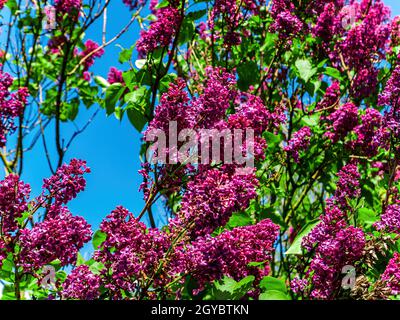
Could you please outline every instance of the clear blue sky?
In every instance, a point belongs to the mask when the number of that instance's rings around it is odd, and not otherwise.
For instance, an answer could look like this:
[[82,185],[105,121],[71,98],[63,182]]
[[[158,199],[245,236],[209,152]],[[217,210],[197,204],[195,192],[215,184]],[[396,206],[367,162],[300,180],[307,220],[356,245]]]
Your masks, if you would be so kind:
[[[91,174],[86,177],[88,182],[86,191],[80,194],[69,206],[73,213],[84,216],[92,225],[93,230],[97,230],[99,224],[104,217],[118,205],[123,205],[137,215],[143,206],[142,194],[137,191],[141,182],[141,177],[137,172],[140,167],[139,156],[140,136],[126,118],[121,122],[112,117],[107,119],[105,113],[101,111],[86,131],[76,139],[67,156],[67,161],[72,157],[85,159],[92,170]],[[31,184],[35,191],[39,193],[43,177],[49,176],[49,172],[41,144],[38,148],[27,154],[25,162],[25,172],[22,179]],[[111,65],[123,69],[118,63],[118,54],[120,50],[116,44],[128,47],[138,39],[139,29],[135,26],[115,43],[106,49],[106,54],[95,65],[91,70],[105,78]],[[113,0],[110,5],[109,16],[108,37],[110,38],[120,30],[130,19],[130,13],[120,0]],[[101,32],[101,21],[93,27],[87,37],[100,42]],[[384,0],[386,4],[392,7],[393,15],[400,15],[400,7],[399,0]],[[83,125],[95,108],[86,112],[83,107],[76,123]],[[72,133],[72,126],[63,127],[63,134]],[[155,213],[163,213],[161,205],[157,204],[154,209]]]

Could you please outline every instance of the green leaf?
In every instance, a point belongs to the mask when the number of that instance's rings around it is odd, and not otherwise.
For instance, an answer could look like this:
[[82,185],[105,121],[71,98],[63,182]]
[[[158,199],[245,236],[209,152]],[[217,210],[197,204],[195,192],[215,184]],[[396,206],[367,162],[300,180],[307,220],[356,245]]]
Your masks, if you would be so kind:
[[86,261],[85,260],[80,252],[78,252],[76,266],[79,266],[85,264]]
[[92,244],[94,249],[96,250],[99,249],[99,248],[106,239],[106,234],[99,230],[98,231],[97,230],[93,236]]
[[305,82],[307,83],[311,78],[311,77],[315,75],[317,71],[317,68],[313,68],[311,63],[309,60],[305,59],[298,59],[295,63],[295,65],[299,73],[300,78]]
[[183,45],[185,43],[189,42],[192,38],[194,34],[195,30],[195,26],[192,20],[185,17],[184,22],[183,20],[179,36],[178,43],[179,45]]
[[376,213],[376,212],[370,209],[366,208],[359,208],[358,211],[358,219],[362,222],[368,225],[372,225],[374,223],[379,220],[379,216]]
[[311,127],[317,126],[318,124],[319,116],[318,114],[314,114],[310,116],[304,116],[301,118],[301,122],[305,125]]
[[106,91],[105,104],[106,111],[107,115],[109,115],[113,113],[118,102],[125,90],[125,88],[119,83],[114,83],[108,87]]
[[105,88],[106,88],[110,86],[110,84],[107,80],[100,76],[95,76],[94,79],[95,83],[99,85],[100,87]]
[[143,86],[138,89],[126,95],[125,100],[128,104],[126,110],[128,118],[132,125],[140,132],[142,131],[147,122],[147,117],[149,113],[149,92],[146,87]]
[[193,21],[200,19],[207,13],[207,10],[205,9],[201,10],[195,11],[192,12],[189,12],[186,17],[190,20]]
[[334,68],[330,67],[326,67],[325,72],[324,70],[324,74],[325,74],[339,80],[341,80],[341,75],[340,71]]
[[237,300],[241,298],[251,290],[255,277],[253,276],[249,276],[245,278],[238,282],[231,278],[225,276],[222,280],[214,282],[213,297],[218,300]]
[[289,296],[283,292],[282,291],[272,290],[268,290],[267,292],[260,294],[259,299],[260,300],[291,300]]
[[257,63],[253,61],[249,61],[241,64],[237,67],[237,71],[239,79],[238,80],[238,86],[240,90],[247,91],[249,88],[249,86],[258,83],[259,79],[259,72]]
[[133,47],[129,48],[131,49],[122,49],[122,50],[119,55],[119,61],[121,64],[127,62],[129,62],[132,58],[133,51]]
[[320,223],[320,222],[319,218],[310,222],[304,227],[303,228],[296,237],[293,242],[289,249],[284,253],[287,255],[293,254],[296,255],[301,255],[302,253],[301,242],[302,244],[302,239],[310,233],[314,227]]
[[274,290],[276,291],[280,291],[284,293],[287,293],[287,289],[286,284],[284,280],[275,278],[270,276],[266,276],[261,280],[259,285],[263,292]]
[[263,133],[263,137],[264,137],[267,143],[269,149],[273,149],[280,144],[282,140],[282,136],[278,134],[278,135],[275,134],[267,131]]
[[236,227],[247,226],[252,224],[252,219],[244,213],[239,213],[241,212],[237,213],[234,213],[231,217],[227,224],[228,228],[230,228],[232,229]]

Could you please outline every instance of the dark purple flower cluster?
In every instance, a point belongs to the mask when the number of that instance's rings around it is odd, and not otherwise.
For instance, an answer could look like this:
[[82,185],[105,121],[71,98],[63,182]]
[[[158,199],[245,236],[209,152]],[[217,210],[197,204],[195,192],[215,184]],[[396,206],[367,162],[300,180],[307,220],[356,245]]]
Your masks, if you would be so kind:
[[345,209],[348,208],[348,200],[351,199],[358,198],[361,194],[360,185],[359,181],[360,177],[357,166],[354,164],[348,164],[342,168],[337,174],[339,178],[338,183],[337,181],[337,186],[334,197],[336,203],[340,205],[340,207]]
[[362,229],[347,225],[347,218],[345,210],[348,208],[347,199],[350,198],[358,197],[360,193],[358,180],[359,174],[355,165],[349,164],[344,167],[338,174],[340,178],[338,183],[336,192],[334,197],[328,200],[324,215],[320,217],[321,221],[307,236],[303,238],[302,246],[310,252],[315,251],[314,256],[308,269],[306,278],[312,286],[311,297],[317,299],[330,299],[340,285],[340,278],[338,277],[344,265],[352,265],[362,257],[364,246],[365,248],[365,237]]
[[256,197],[256,192],[255,188],[258,183],[254,174],[244,175],[229,174],[220,170],[210,169],[201,173],[188,183],[187,189],[183,196],[181,204],[182,208],[178,214],[181,223],[185,226],[193,225],[191,229],[191,234],[195,237],[210,234],[219,227],[225,225],[234,212],[238,211],[245,208],[249,205],[250,200]]
[[275,20],[271,27],[271,32],[277,32],[282,39],[286,39],[294,36],[298,34],[303,28],[303,24],[301,20],[294,14],[290,10],[286,10],[281,12],[273,12]]
[[354,131],[357,136],[357,140],[351,142],[350,146],[353,150],[357,149],[361,155],[367,156],[371,157],[377,154],[378,149],[380,145],[378,138],[377,140],[379,129],[381,128],[383,119],[382,116],[378,110],[369,107],[361,117],[361,124],[354,128]]
[[381,216],[381,220],[374,224],[377,230],[385,231],[400,234],[400,205],[396,204],[392,205],[390,205],[386,207],[385,211]]
[[18,176],[14,174],[9,174],[4,180],[0,182],[0,207],[1,229],[1,234],[11,233],[17,230],[18,226],[16,219],[21,217],[23,212],[28,211],[28,203],[30,195],[31,189],[29,185],[21,181]]
[[395,67],[395,68],[386,84],[384,91],[379,96],[378,104],[381,106],[390,106],[393,108],[397,108],[400,104],[400,65],[399,65]]
[[292,139],[288,140],[288,145],[284,147],[284,151],[285,151],[293,157],[294,161],[298,163],[299,161],[299,152],[307,149],[310,143],[310,139],[312,134],[311,129],[308,127],[303,127],[298,131],[294,133]]
[[387,287],[391,289],[391,294],[396,295],[400,294],[400,254],[397,252],[395,252],[393,257],[389,262],[384,273],[382,274],[381,279],[386,283]]
[[170,6],[164,7],[157,9],[154,8],[154,13],[156,17],[156,21],[152,21],[148,29],[141,31],[141,36],[136,45],[140,56],[145,56],[149,53],[160,47],[168,47],[171,43],[178,28],[182,21],[182,17],[178,8],[179,1],[170,1]]
[[152,229],[148,230],[145,225],[137,220],[129,211],[122,207],[118,207],[100,224],[100,229],[106,236],[106,240],[101,244],[101,249],[95,253],[95,259],[105,264],[106,270],[112,270],[111,280],[104,286],[119,297],[121,288],[127,292],[135,292],[138,288],[138,284],[135,280],[142,281],[152,276],[170,245],[170,241],[166,234],[156,229]]
[[341,139],[345,138],[358,124],[358,108],[352,103],[346,103],[327,117],[328,122],[330,123],[325,134],[330,140],[335,143]]
[[36,270],[58,259],[60,260],[63,266],[75,263],[77,258],[78,253],[85,243],[91,240],[92,233],[90,225],[81,217],[74,217],[65,207],[56,212],[51,212],[46,219],[42,222],[35,224],[32,229],[22,229],[19,241],[21,248],[19,264],[26,270]]
[[75,13],[81,9],[82,5],[82,0],[55,0],[55,6],[57,11],[62,13],[63,14],[68,14]]
[[110,84],[119,83],[123,84],[124,85],[125,83],[122,75],[122,71],[121,71],[114,67],[111,67],[108,74],[107,79]]
[[70,163],[62,165],[56,172],[53,176],[48,179],[44,179],[43,187],[42,188],[47,191],[49,196],[55,200],[55,204],[58,205],[65,204],[76,197],[78,193],[84,190],[86,186],[86,181],[83,176],[86,173],[90,173],[90,169],[86,165],[85,161],[76,159],[72,159]]
[[63,284],[62,295],[63,299],[84,300],[94,300],[99,298],[100,292],[101,280],[99,276],[92,273],[87,265],[80,265],[71,272],[66,279]]
[[322,100],[317,104],[316,109],[317,110],[322,110],[327,111],[330,113],[329,111],[333,111],[335,107],[339,102],[340,98],[340,84],[337,80],[328,87]]
[[131,11],[132,10],[133,10],[139,7],[139,6],[143,6],[146,2],[148,0],[123,0],[123,3],[129,7]]
[[20,88],[16,93],[10,93],[10,88],[13,82],[12,77],[7,73],[0,71],[0,147],[5,146],[6,142],[6,135],[9,133],[14,131],[15,129],[14,119],[20,115],[24,108],[26,103],[27,103],[28,91],[26,88]]
[[[274,245],[279,233],[279,226],[275,225],[268,218],[255,225],[236,228],[231,231],[225,231],[221,234],[215,237],[208,235],[199,238],[186,248],[182,248],[176,251],[177,258],[175,263],[176,269],[183,273],[189,273],[197,280],[198,286],[196,292],[201,291],[206,284],[215,280],[219,280],[225,275],[229,276],[237,280],[241,280],[244,277],[251,274],[255,275],[258,280],[269,273],[268,261],[272,260],[272,254],[274,250]],[[247,266],[252,262],[265,262],[265,269]]]
[[88,71],[88,70],[94,63],[96,58],[100,58],[104,53],[104,49],[99,49],[100,46],[95,42],[91,40],[87,40],[85,44],[85,50],[81,52],[80,57],[85,58],[84,65],[84,71]]

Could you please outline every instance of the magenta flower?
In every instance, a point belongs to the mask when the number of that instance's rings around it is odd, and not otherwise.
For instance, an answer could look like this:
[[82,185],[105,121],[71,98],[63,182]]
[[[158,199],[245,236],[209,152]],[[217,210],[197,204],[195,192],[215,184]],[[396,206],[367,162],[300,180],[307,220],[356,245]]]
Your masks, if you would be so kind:
[[20,259],[20,264],[26,270],[35,270],[57,259],[60,259],[62,266],[72,264],[76,262],[78,252],[83,246],[87,242],[91,240],[92,233],[90,225],[81,217],[75,217],[69,212],[67,208],[59,208],[59,212],[50,212],[49,216],[42,222],[35,224],[32,229],[26,229],[22,230],[19,240],[21,248]]
[[86,300],[94,300],[100,297],[100,290],[101,281],[99,276],[92,273],[87,265],[81,265],[74,269],[68,276],[62,286],[63,287],[62,294],[63,299]]

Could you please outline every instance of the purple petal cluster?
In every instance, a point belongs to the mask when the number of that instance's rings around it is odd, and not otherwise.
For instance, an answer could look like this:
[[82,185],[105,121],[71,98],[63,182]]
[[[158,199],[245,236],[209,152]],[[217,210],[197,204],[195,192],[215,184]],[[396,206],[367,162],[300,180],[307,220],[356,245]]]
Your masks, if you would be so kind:
[[100,298],[100,292],[101,280],[99,276],[92,273],[87,265],[81,265],[74,269],[68,276],[64,282],[62,286],[62,298],[70,300],[94,300]]
[[383,118],[381,114],[378,110],[371,108],[366,108],[365,113],[361,117],[361,124],[354,128],[354,131],[357,136],[357,140],[350,143],[350,147],[354,150],[355,149],[359,150],[360,154],[370,157],[374,156],[377,154],[380,144],[377,138],[379,130],[382,126]]
[[181,224],[187,226],[192,224],[191,233],[194,237],[210,234],[219,227],[226,224],[234,212],[238,211],[245,208],[249,205],[250,200],[256,198],[256,187],[258,182],[254,174],[244,175],[229,174],[219,170],[211,169],[201,173],[188,183],[187,189],[183,196],[181,204],[181,209],[178,215]]
[[99,49],[100,46],[95,42],[91,40],[87,40],[85,43],[85,49],[81,52],[80,57],[85,58],[84,65],[84,71],[88,71],[88,70],[94,63],[96,58],[100,58],[104,53],[104,49]]
[[15,232],[18,228],[18,224],[16,219],[21,217],[23,212],[27,211],[28,207],[28,203],[30,195],[31,189],[29,185],[21,181],[18,176],[14,174],[9,174],[4,180],[0,182],[0,207],[1,229],[1,234],[10,233]]
[[178,28],[181,23],[182,19],[180,12],[176,5],[171,4],[171,5],[159,9],[155,9],[156,21],[152,21],[148,29],[141,31],[141,36],[137,43],[137,49],[140,56],[145,56],[149,53],[160,47],[168,47],[171,43],[174,36]]
[[327,129],[328,131],[324,134],[334,143],[344,138],[358,125],[358,108],[352,103],[346,103],[327,117],[327,119],[330,124]]
[[129,10],[133,10],[139,7],[139,6],[143,6],[146,2],[148,0],[123,0],[123,3],[131,9]]
[[310,252],[314,252],[314,256],[311,262],[307,272],[306,278],[312,286],[310,296],[315,299],[330,299],[340,286],[340,279],[339,275],[343,266],[348,265],[352,265],[362,257],[363,252],[365,245],[365,238],[363,230],[347,224],[346,210],[348,207],[346,198],[359,197],[359,174],[355,165],[349,164],[344,167],[338,174],[339,178],[335,195],[332,199],[327,200],[327,205],[325,210],[325,214],[320,217],[321,222],[302,240],[302,246]]
[[70,163],[62,165],[56,172],[53,176],[48,179],[44,179],[43,186],[42,185],[43,190],[47,190],[49,196],[54,199],[56,205],[65,204],[76,197],[78,193],[84,190],[86,186],[86,179],[82,176],[86,173],[90,173],[90,169],[86,165],[86,161],[76,159],[72,159]]
[[324,110],[328,111],[330,110],[334,110],[335,105],[339,102],[340,96],[340,84],[338,81],[334,81],[327,89],[323,98],[316,106],[316,110]]
[[400,294],[400,254],[397,252],[395,252],[393,257],[389,262],[384,272],[381,277],[382,280],[386,283],[387,287],[391,289],[393,295],[397,295]]
[[92,233],[90,225],[81,217],[74,217],[65,207],[57,213],[53,212],[42,222],[35,224],[32,229],[22,229],[19,241],[21,248],[19,264],[26,270],[36,270],[58,258],[63,266],[75,263],[77,258],[78,253],[85,243],[91,240]]
[[112,270],[111,279],[105,286],[119,297],[121,289],[130,292],[135,292],[138,284],[135,280],[143,281],[152,275],[157,268],[161,260],[171,244],[166,234],[156,229],[152,229],[148,230],[146,226],[133,216],[129,211],[122,207],[118,207],[100,224],[100,230],[106,235],[106,239],[102,244],[100,250],[95,253],[95,259],[103,263],[107,270]]
[[82,6],[82,0],[55,0],[55,6],[57,11],[62,13],[63,14],[70,14],[80,10]]
[[381,106],[392,106],[393,108],[397,108],[400,104],[400,65],[399,65],[397,66],[396,66],[391,76],[387,82],[384,91],[379,96],[378,104]]
[[308,127],[303,127],[298,131],[294,133],[292,139],[288,140],[288,145],[284,147],[284,151],[285,151],[293,157],[294,161],[298,163],[299,161],[299,152],[307,149],[310,143],[310,139],[312,134],[311,129]]
[[400,205],[396,204],[392,205],[388,205],[385,210],[385,211],[381,216],[381,217],[380,221],[376,222],[374,225],[377,230],[400,234]]
[[111,67],[108,74],[107,79],[110,84],[118,83],[125,84],[125,82],[122,75],[122,71],[121,71],[114,67]]
[[19,88],[17,92],[10,93],[10,88],[13,82],[12,77],[7,73],[0,71],[0,147],[5,146],[6,142],[6,138],[7,134],[12,132],[16,129],[14,122],[15,118],[19,116],[23,110],[27,102],[28,94],[28,90],[25,88]]
[[335,193],[334,198],[337,204],[338,204],[343,208],[348,208],[348,199],[352,199],[357,198],[361,195],[360,185],[359,181],[360,177],[357,166],[354,164],[348,164],[342,168],[337,174],[339,178],[337,183],[337,187]]
[[[186,248],[181,248],[180,256],[177,260],[176,265],[176,269],[184,273],[190,273],[197,281],[198,285],[197,292],[201,291],[204,287],[206,283],[221,279],[224,275],[240,280],[244,277],[251,274],[255,275],[257,279],[261,279],[261,277],[268,274],[269,270],[268,263],[272,258],[272,253],[274,250],[274,245],[279,233],[279,226],[275,225],[268,218],[255,225],[236,228],[231,231],[225,231],[221,234],[215,237],[209,235],[199,238]],[[266,262],[265,270],[260,268],[247,266],[252,262]],[[179,250],[175,253],[179,256]]]

